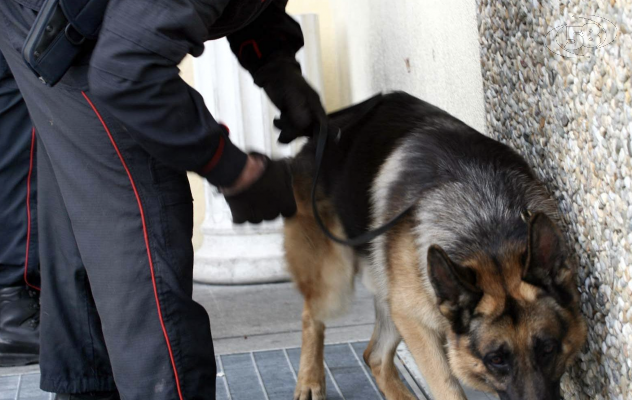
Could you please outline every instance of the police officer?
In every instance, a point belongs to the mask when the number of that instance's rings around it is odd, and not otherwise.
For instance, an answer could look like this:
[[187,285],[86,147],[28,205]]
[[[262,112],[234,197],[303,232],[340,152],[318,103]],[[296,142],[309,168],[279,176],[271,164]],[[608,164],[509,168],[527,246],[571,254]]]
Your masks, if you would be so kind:
[[110,0],[95,48],[82,56],[55,87],[47,87],[28,69],[19,52],[44,0],[6,0],[0,3],[0,46],[17,81],[38,132],[39,218],[42,289],[41,346],[41,388],[58,394],[57,399],[119,399],[133,400],[214,399],[216,370],[209,321],[206,311],[192,299],[192,201],[185,170],[196,171],[225,193],[235,222],[256,222],[296,212],[287,164],[256,154],[246,154],[231,143],[228,132],[215,121],[206,108],[200,95],[179,78],[177,66],[186,54],[201,55],[204,41],[227,36],[235,55],[280,110],[283,142],[310,130],[324,114],[318,95],[304,80],[294,55],[304,43],[299,25],[284,12],[287,0]]
[[0,51],[0,367],[24,365],[37,362],[39,353],[39,292],[38,259],[36,199],[36,175],[34,159],[35,147],[34,139],[35,133],[22,97],[3,56]]

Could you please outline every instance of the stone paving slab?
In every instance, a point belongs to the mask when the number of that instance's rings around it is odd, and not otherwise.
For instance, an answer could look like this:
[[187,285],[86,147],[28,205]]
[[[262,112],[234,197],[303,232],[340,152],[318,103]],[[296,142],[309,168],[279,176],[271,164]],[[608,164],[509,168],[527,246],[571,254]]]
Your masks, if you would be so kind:
[[44,392],[39,389],[39,381],[40,377],[39,373],[31,373],[27,374],[0,376],[0,400],[52,400],[53,395],[49,393]]
[[[217,382],[217,400],[292,400],[297,377],[300,353],[300,348],[282,349],[222,355],[216,358],[218,367]],[[361,353],[368,343],[355,343],[328,344],[325,348],[325,359],[327,386],[327,399],[332,400],[385,400],[377,388],[370,374],[361,360]],[[0,400],[52,400],[52,395],[39,390],[39,373],[0,376]],[[420,398],[426,400],[425,396]]]

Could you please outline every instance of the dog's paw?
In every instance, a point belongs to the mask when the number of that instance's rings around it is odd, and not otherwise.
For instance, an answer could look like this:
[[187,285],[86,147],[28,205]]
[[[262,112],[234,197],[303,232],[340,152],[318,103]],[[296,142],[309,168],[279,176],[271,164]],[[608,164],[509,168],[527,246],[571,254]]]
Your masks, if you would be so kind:
[[294,396],[294,400],[326,400],[326,389],[325,382],[305,382],[303,383],[299,382],[295,390]]

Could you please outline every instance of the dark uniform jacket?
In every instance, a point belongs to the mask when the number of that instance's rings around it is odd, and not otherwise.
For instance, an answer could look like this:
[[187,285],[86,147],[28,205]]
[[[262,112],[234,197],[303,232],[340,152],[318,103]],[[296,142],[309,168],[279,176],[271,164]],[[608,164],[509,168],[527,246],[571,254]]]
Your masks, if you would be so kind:
[[227,36],[232,50],[238,58],[241,65],[253,74],[268,61],[280,57],[294,57],[297,50],[303,46],[303,39],[299,24],[285,13],[286,0],[110,0],[96,46],[90,62],[89,82],[92,95],[97,97],[147,151],[164,163],[176,169],[200,172],[214,185],[228,186],[237,178],[246,161],[246,155],[231,143],[223,130],[208,111],[200,94],[180,78],[178,66],[187,53],[198,57],[203,51],[205,41]]

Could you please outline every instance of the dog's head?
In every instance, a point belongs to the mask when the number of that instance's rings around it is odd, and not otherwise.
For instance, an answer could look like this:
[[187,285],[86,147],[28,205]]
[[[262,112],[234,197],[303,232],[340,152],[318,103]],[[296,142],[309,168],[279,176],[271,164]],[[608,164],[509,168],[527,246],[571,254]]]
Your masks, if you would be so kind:
[[528,228],[528,239],[523,243],[506,243],[498,255],[478,254],[460,264],[454,263],[440,247],[432,246],[428,252],[428,265],[429,277],[438,299],[440,311],[448,320],[451,328],[448,337],[448,353],[451,366],[457,377],[467,384],[478,389],[497,392],[501,400],[556,400],[560,398],[560,379],[566,368],[585,341],[586,325],[579,312],[579,298],[575,277],[575,265],[564,243],[564,238],[552,220],[539,212],[531,217]]

